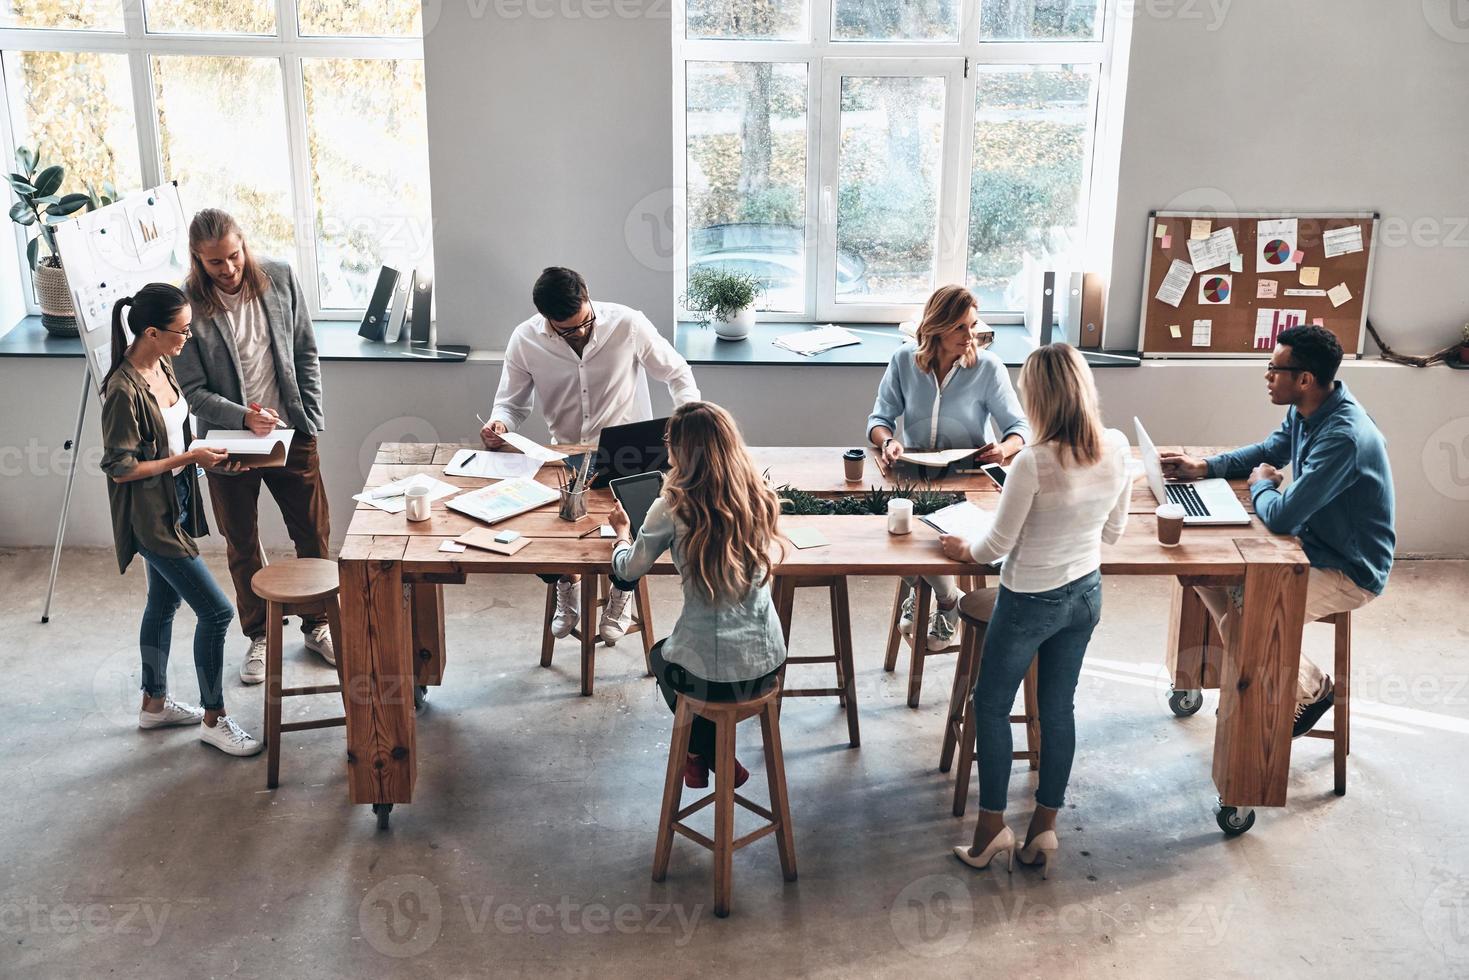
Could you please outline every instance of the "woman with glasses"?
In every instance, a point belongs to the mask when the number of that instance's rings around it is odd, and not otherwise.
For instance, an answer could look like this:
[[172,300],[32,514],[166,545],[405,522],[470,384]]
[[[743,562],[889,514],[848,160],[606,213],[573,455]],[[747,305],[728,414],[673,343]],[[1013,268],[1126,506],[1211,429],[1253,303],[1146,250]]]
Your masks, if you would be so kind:
[[[892,355],[867,424],[867,437],[890,467],[904,452],[975,448],[978,463],[1003,463],[1018,452],[1031,436],[1029,427],[1002,360],[988,350],[995,334],[978,316],[976,299],[963,285],[947,285],[936,290],[926,302],[915,343],[903,345]],[[950,646],[958,624],[957,604],[960,594],[955,576],[925,577],[938,599],[938,612],[931,618],[926,644],[933,651]],[[912,633],[914,617],[912,592],[904,603],[899,628],[906,636]],[[992,420],[1000,441],[990,442],[985,427]]]
[[[103,469],[109,477],[109,501],[119,568],[124,573],[135,555],[141,555],[147,570],[148,593],[140,630],[143,696],[138,723],[141,730],[200,724],[201,740],[232,756],[252,756],[263,746],[226,715],[222,693],[223,646],[233,610],[200,557],[194,538],[209,533],[201,507],[196,466],[224,466],[226,453],[201,446],[190,447],[189,409],[169,364],[190,339],[191,308],[183,292],[171,285],[155,282],[116,302],[112,318],[112,366],[103,384]],[[167,671],[174,615],[185,600],[198,619],[194,637],[194,658],[202,708],[177,701],[167,693]]]

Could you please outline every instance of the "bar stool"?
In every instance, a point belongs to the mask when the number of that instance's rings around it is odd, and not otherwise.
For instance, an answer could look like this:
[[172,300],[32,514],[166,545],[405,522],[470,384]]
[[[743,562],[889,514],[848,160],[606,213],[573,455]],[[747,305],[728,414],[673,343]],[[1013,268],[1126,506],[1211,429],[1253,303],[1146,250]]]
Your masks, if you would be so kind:
[[1333,742],[1334,790],[1336,795],[1343,796],[1346,792],[1346,763],[1350,750],[1350,680],[1351,658],[1351,612],[1340,612],[1322,618],[1316,621],[1331,624],[1334,628],[1334,674],[1333,678],[1334,696],[1331,727],[1314,729],[1306,733],[1306,737],[1328,739]]
[[829,656],[788,656],[785,665],[808,665],[833,664],[835,668],[836,687],[796,689],[785,686],[785,668],[781,670],[781,698],[804,697],[836,697],[846,716],[850,747],[860,747],[860,735],[854,672],[853,646],[846,576],[801,577],[781,576],[776,578],[774,589],[776,602],[785,640],[788,648],[793,614],[794,590],[801,588],[825,588],[829,591],[832,625],[833,654]]
[[[910,708],[918,708],[920,700],[924,663],[927,657],[960,652],[962,639],[940,650],[927,650],[926,639],[929,621],[929,608],[932,588],[923,577],[916,578],[916,594],[914,600],[914,621],[911,635],[904,636],[899,629],[903,603],[912,589],[905,581],[899,579],[896,591],[885,655],[884,670],[890,673],[895,671],[899,642],[907,644],[911,651],[909,687],[907,703]],[[983,581],[971,576],[960,576],[959,583],[960,592],[967,593],[983,586]]]
[[[586,633],[598,630],[598,612],[606,606],[608,593],[612,586],[605,576],[595,576],[595,584],[584,574],[581,583],[581,621],[569,634],[580,642]],[[641,580],[636,583],[631,597],[633,612],[632,622],[624,635],[640,634],[645,658],[645,673],[651,677],[649,653],[654,643],[654,629],[650,603],[645,582]],[[556,603],[556,583],[552,582],[547,585],[540,666],[551,667],[556,639],[550,630]],[[596,644],[613,645],[601,637],[599,631],[592,634],[594,638],[592,644],[583,643],[583,694],[589,696],[592,692],[592,681],[594,662],[593,650]]]
[[[652,875],[654,882],[664,882],[670,860],[673,835],[675,831],[714,853],[714,913],[725,918],[731,909],[733,852],[768,835],[775,833],[783,875],[787,882],[797,878],[793,831],[790,815],[779,727],[780,684],[778,678],[768,691],[750,700],[731,702],[707,702],[681,693],[678,697],[665,781]],[[739,722],[758,715],[760,721],[771,807],[767,809],[745,798],[734,789],[736,727]],[[715,790],[696,802],[680,809],[689,730],[695,717],[703,717],[716,725]],[[715,828],[713,840],[689,827],[682,821],[712,802],[715,808]],[[734,807],[736,803],[763,818],[768,823],[738,838],[734,838]]]
[[[966,809],[970,777],[975,755],[975,717],[973,703],[973,690],[978,677],[984,640],[988,623],[992,617],[999,589],[983,588],[966,594],[960,604],[960,617],[962,626],[961,647],[950,700],[939,767],[941,772],[949,772],[957,745],[959,753],[953,808],[954,816],[963,816]],[[1009,716],[1012,724],[1024,724],[1026,732],[1026,749],[1011,752],[1013,760],[1026,760],[1032,770],[1038,769],[1040,736],[1038,713],[1036,709],[1037,665],[1033,659],[1023,681],[1023,713]]]
[[[341,663],[345,652],[340,642],[341,628],[338,598],[338,569],[335,562],[323,559],[296,558],[274,562],[258,570],[251,579],[252,590],[267,603],[266,613],[267,633],[264,711],[267,754],[267,788],[278,787],[281,741],[283,733],[346,725],[345,715],[283,724],[281,720],[282,700],[288,697],[343,693]],[[288,615],[316,615],[325,614],[336,654],[337,684],[283,688],[283,618]]]

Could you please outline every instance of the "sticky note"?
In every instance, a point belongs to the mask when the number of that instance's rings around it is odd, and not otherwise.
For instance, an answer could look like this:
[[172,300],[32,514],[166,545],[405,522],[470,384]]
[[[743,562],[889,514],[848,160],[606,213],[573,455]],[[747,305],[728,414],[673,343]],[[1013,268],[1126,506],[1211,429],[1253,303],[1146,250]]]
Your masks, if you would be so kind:
[[1234,253],[1230,259],[1229,266],[1231,273],[1243,273],[1243,256],[1239,253]]
[[1323,318],[1317,317],[1312,319],[1312,325],[1324,328],[1324,323]]
[[1212,220],[1200,219],[1193,219],[1191,223],[1190,239],[1206,239],[1212,234]]
[[1180,325],[1176,324],[1169,325],[1170,336],[1176,340],[1181,339],[1182,335]]
[[1303,250],[1297,249],[1292,253],[1291,262],[1294,264],[1300,264],[1304,259],[1304,254]]
[[441,552],[452,553],[461,553],[466,551],[466,546],[450,540],[446,540],[441,543],[438,550]]
[[1161,248],[1166,249],[1171,248],[1171,235],[1164,235],[1161,239]]
[[1167,224],[1160,223],[1155,226],[1155,238],[1162,239],[1168,237],[1169,233]]
[[1306,267],[1304,266],[1300,268],[1300,283],[1305,286],[1316,286],[1319,282],[1319,275],[1320,271],[1319,267]]
[[1343,282],[1329,290],[1327,295],[1334,307],[1339,307],[1352,299],[1352,295],[1347,285]]
[[1276,280],[1265,279],[1261,279],[1257,281],[1257,298],[1275,298],[1278,294],[1278,284]]

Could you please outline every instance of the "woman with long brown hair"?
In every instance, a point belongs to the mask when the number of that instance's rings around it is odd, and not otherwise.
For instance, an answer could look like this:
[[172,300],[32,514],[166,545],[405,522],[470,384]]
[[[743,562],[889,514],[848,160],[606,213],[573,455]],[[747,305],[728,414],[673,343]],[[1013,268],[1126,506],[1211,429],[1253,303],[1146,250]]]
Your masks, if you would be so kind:
[[[650,571],[656,560],[669,548],[682,580],[683,609],[671,635],[655,644],[650,653],[651,667],[671,710],[680,691],[708,701],[744,700],[765,692],[786,660],[782,628],[771,596],[772,548],[779,548],[779,503],[752,460],[731,415],[709,402],[688,402],[675,410],[666,429],[670,469],[662,494],[650,508],[634,542],[627,514],[617,505],[609,520],[617,536],[611,568],[615,578],[631,582]],[[689,788],[705,788],[714,758],[714,727],[706,719],[694,718],[683,779]],[[742,785],[749,773],[736,761],[735,786]]]

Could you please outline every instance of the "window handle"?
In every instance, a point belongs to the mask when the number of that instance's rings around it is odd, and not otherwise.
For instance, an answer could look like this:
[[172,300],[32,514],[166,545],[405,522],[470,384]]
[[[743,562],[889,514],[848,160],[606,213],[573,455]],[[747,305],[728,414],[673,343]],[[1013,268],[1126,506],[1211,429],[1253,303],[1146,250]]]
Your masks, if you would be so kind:
[[833,189],[831,185],[824,185],[821,190],[820,205],[820,219],[822,224],[827,225],[834,224],[835,218],[833,202]]

